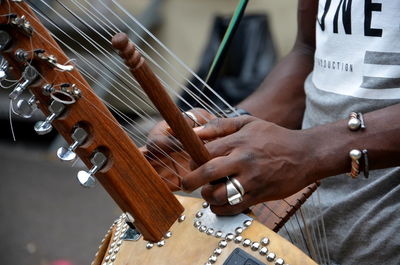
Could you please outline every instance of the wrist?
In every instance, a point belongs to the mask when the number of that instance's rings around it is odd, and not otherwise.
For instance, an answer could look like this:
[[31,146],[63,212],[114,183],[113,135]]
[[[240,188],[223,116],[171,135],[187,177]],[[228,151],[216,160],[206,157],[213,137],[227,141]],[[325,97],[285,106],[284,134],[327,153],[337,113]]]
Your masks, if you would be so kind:
[[309,151],[308,167],[307,176],[310,180],[315,181],[328,177],[349,172],[350,168],[350,164],[349,151],[353,149],[364,149],[363,144],[357,140],[357,134],[350,131],[347,127],[347,120],[343,120],[329,124],[318,126],[310,129],[304,130],[304,132],[307,144],[307,148]]

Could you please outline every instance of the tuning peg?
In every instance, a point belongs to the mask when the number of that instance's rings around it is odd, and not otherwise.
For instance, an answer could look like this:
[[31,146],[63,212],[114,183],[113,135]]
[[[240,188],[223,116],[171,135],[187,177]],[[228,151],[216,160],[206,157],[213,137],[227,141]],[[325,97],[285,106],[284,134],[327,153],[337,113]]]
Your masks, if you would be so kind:
[[24,71],[23,74],[23,76],[24,80],[17,85],[13,91],[9,94],[9,98],[13,100],[14,100],[21,95],[24,90],[38,77],[38,73],[36,69],[35,68],[31,66],[27,66]]
[[36,100],[35,96],[32,96],[29,100],[23,99],[19,100],[17,103],[17,109],[16,111],[18,115],[24,118],[31,118],[35,110],[37,110]]
[[93,166],[88,172],[84,171],[79,171],[77,175],[78,180],[82,186],[86,188],[90,188],[93,187],[96,181],[94,177],[94,173],[95,174],[105,165],[107,161],[107,157],[102,153],[100,152],[96,152],[93,156],[91,160]]
[[34,128],[36,132],[40,135],[43,135],[49,133],[52,129],[53,128],[51,123],[64,111],[65,107],[63,104],[57,101],[53,101],[49,107],[51,114],[47,117],[45,121],[39,121],[35,124]]
[[88,134],[83,128],[77,127],[79,128],[76,128],[71,137],[75,142],[67,148],[63,147],[60,147],[57,152],[57,155],[60,160],[65,161],[71,161],[75,160],[76,156],[76,153],[74,152],[78,146],[79,146],[87,139],[88,135]]
[[0,51],[3,51],[9,48],[11,43],[12,38],[11,37],[7,31],[1,30],[0,31]]
[[[6,72],[8,68],[8,66],[9,66],[7,61],[3,58],[2,62],[0,66],[0,82],[5,80],[7,78],[7,74]],[[1,39],[1,34],[0,37]]]

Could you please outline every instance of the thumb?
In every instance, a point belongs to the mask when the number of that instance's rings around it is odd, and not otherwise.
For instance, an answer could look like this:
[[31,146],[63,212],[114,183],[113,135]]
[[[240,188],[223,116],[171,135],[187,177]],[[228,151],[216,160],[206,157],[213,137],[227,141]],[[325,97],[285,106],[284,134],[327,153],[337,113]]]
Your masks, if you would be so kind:
[[240,130],[241,128],[255,119],[254,117],[247,115],[231,118],[220,118],[214,119],[209,122],[203,126],[198,127],[193,129],[202,140],[212,140],[219,137],[223,137],[234,133]]

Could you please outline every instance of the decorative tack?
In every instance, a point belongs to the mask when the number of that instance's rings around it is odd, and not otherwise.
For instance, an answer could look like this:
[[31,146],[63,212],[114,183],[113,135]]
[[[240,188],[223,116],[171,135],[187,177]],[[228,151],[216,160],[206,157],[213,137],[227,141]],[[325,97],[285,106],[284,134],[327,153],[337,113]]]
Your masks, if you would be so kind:
[[170,238],[172,236],[172,232],[170,231],[169,231],[165,234],[165,238]]
[[252,223],[252,220],[247,220],[242,224],[246,227],[250,227]]
[[277,260],[276,258],[275,265],[284,265],[284,260],[282,258],[278,258]]
[[153,248],[154,244],[150,242],[149,241],[146,245],[146,248],[149,249]]
[[268,252],[268,248],[267,247],[263,247],[259,250],[259,254],[263,256],[265,256]]
[[215,233],[215,237],[217,238],[221,238],[223,234],[223,232],[222,231],[218,231]]
[[114,254],[111,258],[111,260],[112,262],[116,260],[116,256]]
[[262,246],[267,246],[268,245],[270,241],[269,238],[265,237],[261,239],[260,242]]
[[124,241],[120,240],[117,242],[117,246],[121,246],[123,242]]
[[107,262],[110,260],[110,256],[108,256],[110,255],[106,256],[104,260]]
[[267,260],[271,262],[275,260],[276,256],[276,254],[272,252],[270,252],[267,256]]
[[252,243],[250,239],[245,239],[242,244],[244,247],[249,247]]
[[110,248],[114,248],[116,244],[116,242],[113,242],[110,246]]
[[231,233],[230,233],[226,235],[225,239],[228,241],[230,241],[234,240],[235,236]]
[[205,232],[207,229],[207,227],[203,225],[198,228],[200,232]]
[[225,240],[221,240],[218,245],[220,248],[225,248],[227,246],[228,242]]
[[196,213],[196,218],[201,218],[203,216],[203,212],[200,211]]
[[243,228],[241,227],[237,227],[235,230],[236,235],[240,235],[243,231]]
[[114,249],[114,253],[118,253],[120,249],[121,248],[117,247]]
[[212,235],[214,233],[214,229],[210,228],[208,228],[206,232],[207,235]]
[[113,249],[109,249],[108,254],[112,254],[113,253]]
[[203,202],[202,207],[205,208],[209,207],[209,204],[207,202]]
[[205,263],[205,265],[212,265],[210,264],[212,263],[209,262]]
[[198,228],[199,227],[201,226],[201,222],[199,221],[195,221],[194,223],[194,227]]
[[208,261],[212,264],[213,264],[217,261],[218,257],[215,255],[213,255],[209,257]]
[[180,223],[184,221],[185,221],[186,217],[185,215],[181,215],[178,220],[179,223],[180,221]]
[[222,253],[222,249],[220,248],[216,248],[213,253],[214,255],[218,256]]
[[242,242],[243,238],[241,235],[239,235],[235,237],[234,241],[236,244],[240,244]]
[[157,246],[159,247],[163,247],[165,245],[165,241],[164,240],[160,240],[162,241],[157,242]]
[[260,243],[258,242],[253,242],[251,246],[251,250],[256,251],[260,248]]

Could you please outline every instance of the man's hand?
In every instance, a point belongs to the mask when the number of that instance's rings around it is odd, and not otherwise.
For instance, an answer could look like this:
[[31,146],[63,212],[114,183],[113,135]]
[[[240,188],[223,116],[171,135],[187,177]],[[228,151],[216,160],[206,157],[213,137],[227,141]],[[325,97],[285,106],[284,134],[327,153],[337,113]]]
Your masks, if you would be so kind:
[[[307,175],[313,164],[313,159],[310,153],[310,144],[311,140],[308,134],[303,131],[290,130],[256,118],[246,115],[237,118],[221,119],[215,119],[205,125],[196,129],[198,135],[204,140],[209,140],[206,146],[213,159],[185,176],[182,183],[184,190],[191,191],[203,186],[202,195],[210,204],[213,211],[218,214],[227,215],[240,213],[250,206],[264,201],[281,199],[291,195],[315,181]],[[213,185],[209,183],[227,176],[235,177],[242,185],[245,191],[243,202],[233,206],[229,205],[227,200],[226,187],[224,183]]]
[[[180,189],[181,185],[181,179],[190,171],[189,167],[189,163],[191,159],[182,149],[180,142],[175,138],[172,131],[166,122],[160,122],[150,131],[147,143],[145,147],[140,148],[142,152],[161,177],[162,177],[172,191],[176,191]],[[198,124],[197,124],[186,115],[186,120],[190,126],[195,127],[199,125],[204,124],[209,120],[215,118],[215,116],[203,109],[196,108],[189,111],[196,117]]]

